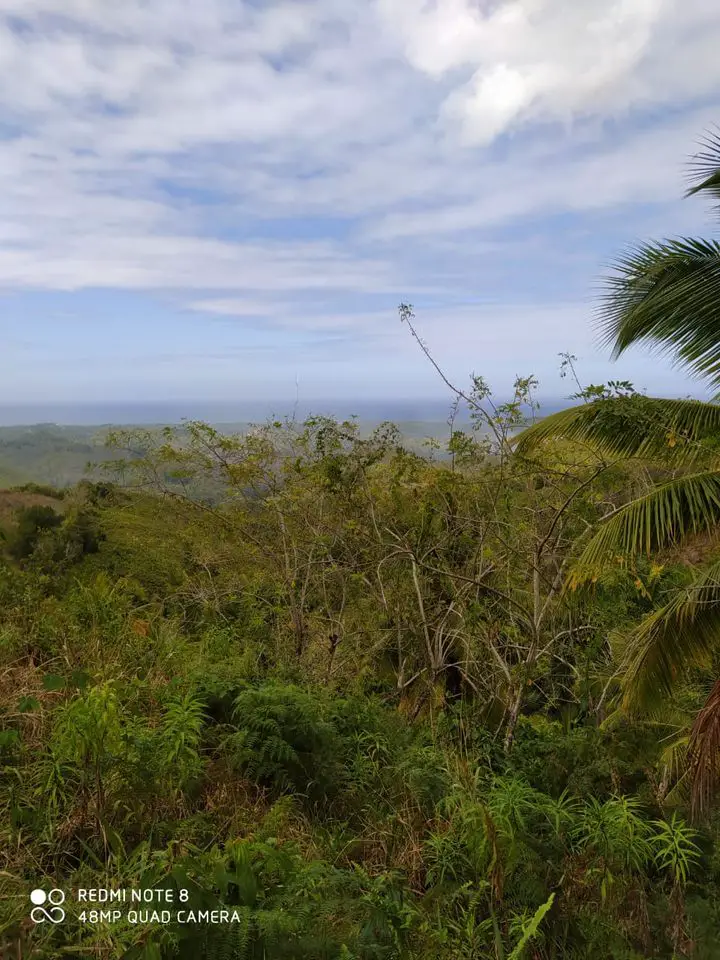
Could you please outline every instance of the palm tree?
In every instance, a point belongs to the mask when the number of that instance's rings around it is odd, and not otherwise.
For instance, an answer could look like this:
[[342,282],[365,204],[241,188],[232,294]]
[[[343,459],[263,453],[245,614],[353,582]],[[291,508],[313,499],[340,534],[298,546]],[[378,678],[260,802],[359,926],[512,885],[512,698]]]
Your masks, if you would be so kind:
[[[679,543],[692,534],[720,527],[720,404],[695,400],[652,398],[635,394],[607,397],[562,411],[539,422],[519,436],[517,448],[523,454],[547,439],[562,438],[591,445],[604,455],[638,459],[663,468],[666,476],[645,494],[610,512],[581,552],[572,575],[577,583],[587,580],[615,554],[636,555]],[[720,243],[714,240],[680,238],[639,245],[620,257],[605,284],[598,314],[603,338],[616,358],[633,345],[647,343],[673,356],[674,360],[714,388],[720,388]],[[720,648],[720,562],[697,574],[693,582],[640,623],[629,640],[628,668],[624,683],[624,701],[627,708],[657,709],[692,666],[709,667]],[[708,807],[720,770],[720,679],[693,724],[688,755],[692,786],[692,808],[696,815]],[[710,134],[692,161],[693,184],[686,195],[702,193],[720,201],[720,134]]]

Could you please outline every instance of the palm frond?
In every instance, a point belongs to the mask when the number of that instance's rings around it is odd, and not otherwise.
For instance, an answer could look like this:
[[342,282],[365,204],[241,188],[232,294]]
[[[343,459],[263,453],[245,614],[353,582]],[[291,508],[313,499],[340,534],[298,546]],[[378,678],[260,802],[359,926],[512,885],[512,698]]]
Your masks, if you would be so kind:
[[686,196],[691,196],[700,193],[708,193],[715,199],[720,200],[720,132],[711,132],[701,142],[702,149],[691,159],[690,168],[694,178],[697,182],[686,192]]
[[690,799],[690,789],[691,785],[690,774],[688,767],[688,752],[689,734],[687,725],[672,738],[661,754],[660,759],[661,769],[664,768],[664,774],[667,778],[667,791],[662,799],[663,806],[688,806]]
[[613,557],[649,554],[662,547],[678,544],[687,535],[710,530],[720,523],[720,471],[713,470],[679,477],[658,486],[615,511],[608,519],[604,520],[577,560],[571,578],[571,584],[576,586],[599,574]]
[[691,812],[694,819],[700,817],[709,809],[720,779],[720,679],[715,683],[709,696],[695,721],[691,732],[688,755],[691,783]]
[[674,465],[695,463],[713,456],[720,443],[720,405],[689,399],[652,398],[636,395],[608,398],[564,410],[543,419],[527,429],[516,438],[516,451],[525,456],[545,440],[560,439],[588,444],[599,453],[613,457],[634,457]]
[[632,249],[616,262],[613,273],[607,278],[598,316],[602,329],[602,339],[611,347],[615,359],[632,345],[649,343],[674,356],[678,363],[687,367],[695,376],[707,378],[712,384],[720,384],[720,243],[712,240],[681,238],[640,245]]
[[677,591],[670,601],[647,617],[630,636],[626,654],[628,666],[623,683],[625,708],[651,710],[661,706],[676,683],[692,667],[707,667],[720,640],[720,563],[716,563],[701,574],[687,587]]

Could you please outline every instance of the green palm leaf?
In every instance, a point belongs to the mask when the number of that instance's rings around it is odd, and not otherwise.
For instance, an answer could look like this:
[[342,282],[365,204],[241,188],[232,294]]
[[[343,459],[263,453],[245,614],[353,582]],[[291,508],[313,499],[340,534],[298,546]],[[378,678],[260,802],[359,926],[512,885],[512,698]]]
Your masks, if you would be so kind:
[[[619,258],[606,282],[599,313],[604,339],[611,347],[616,358],[632,345],[644,342],[652,344],[669,353],[696,376],[706,378],[715,385],[720,384],[720,244],[714,240],[679,238],[638,245]],[[694,182],[685,195],[704,193],[720,200],[720,135],[711,132],[702,143],[702,149],[692,160],[690,166]]]
[[544,441],[550,439],[563,439],[589,445],[599,453],[615,457],[635,457],[676,466],[714,458],[720,439],[720,405],[689,399],[650,398],[637,395],[625,397],[610,398],[566,409],[541,420],[523,432],[516,440],[516,450],[525,456]]
[[714,384],[720,384],[720,243],[712,240],[682,238],[649,243],[635,247],[617,261],[613,273],[607,280],[599,315],[603,330],[603,340],[612,346],[613,357],[619,357],[629,346],[648,341],[673,355],[695,375],[706,377]]
[[667,604],[650,614],[630,636],[627,652],[628,667],[624,682],[624,701],[627,708],[652,710],[663,705],[665,699],[679,679],[687,674],[688,668],[707,666],[720,640],[720,563],[716,563],[705,571],[688,587],[677,592]]
[[598,574],[614,555],[632,556],[642,552],[648,554],[660,547],[677,544],[686,536],[711,529],[720,522],[720,471],[710,471],[677,478],[663,484],[620,508],[604,521],[583,551],[575,566],[570,583],[576,585]]
[[686,196],[702,193],[708,193],[716,199],[720,200],[720,136],[716,133],[710,133],[702,143],[703,149],[693,157],[690,166],[695,178],[698,182],[687,191]]

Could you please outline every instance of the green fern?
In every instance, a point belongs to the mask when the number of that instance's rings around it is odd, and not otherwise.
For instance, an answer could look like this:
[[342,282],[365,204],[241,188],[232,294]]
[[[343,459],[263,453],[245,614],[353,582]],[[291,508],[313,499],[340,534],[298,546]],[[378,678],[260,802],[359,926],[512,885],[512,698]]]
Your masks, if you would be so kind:
[[508,960],[520,960],[529,942],[537,936],[539,932],[540,924],[553,905],[555,898],[555,893],[551,893],[547,901],[538,908],[532,918],[525,924],[521,938],[508,956]]

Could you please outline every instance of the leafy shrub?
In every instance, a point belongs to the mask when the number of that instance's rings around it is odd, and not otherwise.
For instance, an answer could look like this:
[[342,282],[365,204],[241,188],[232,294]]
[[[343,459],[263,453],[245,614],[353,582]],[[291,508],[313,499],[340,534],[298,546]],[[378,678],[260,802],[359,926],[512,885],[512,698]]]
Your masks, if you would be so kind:
[[202,762],[199,752],[201,737],[205,720],[204,705],[191,691],[184,694],[172,694],[166,704],[161,726],[157,734],[159,745],[159,758],[162,771],[173,786],[181,789],[197,778],[202,768]]
[[321,699],[293,685],[269,683],[261,687],[245,689],[235,700],[234,719],[239,729],[227,742],[233,763],[239,770],[276,794],[291,790],[313,801],[325,801],[336,790],[340,772],[337,761],[337,734],[328,719]]
[[12,557],[17,560],[27,559],[33,553],[41,533],[59,527],[62,522],[62,516],[49,506],[43,505],[36,505],[23,508],[16,513],[16,527],[8,536],[8,550]]
[[592,726],[579,726],[566,731],[560,723],[538,715],[524,719],[519,723],[513,752],[506,764],[523,776],[539,790],[557,796],[565,789],[579,797],[594,796],[604,800],[619,791],[631,793],[646,782],[645,769],[649,758],[658,753],[657,734],[652,728],[638,723],[628,724],[605,730]]

